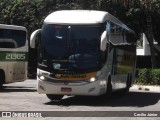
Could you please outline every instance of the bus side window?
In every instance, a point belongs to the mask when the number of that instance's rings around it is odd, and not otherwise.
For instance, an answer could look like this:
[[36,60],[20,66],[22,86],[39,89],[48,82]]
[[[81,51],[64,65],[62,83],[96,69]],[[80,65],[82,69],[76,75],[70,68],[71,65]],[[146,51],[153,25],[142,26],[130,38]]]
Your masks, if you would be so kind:
[[123,28],[117,25],[116,26],[116,37],[120,44],[121,43],[126,43],[123,38]]
[[117,25],[116,28],[116,34],[118,35],[122,35],[123,28]]
[[115,26],[112,22],[111,24],[110,33],[111,35],[115,35],[116,33],[116,24]]
[[134,34],[129,33],[131,32],[126,32],[126,41],[130,43],[131,43],[135,42],[135,38]]

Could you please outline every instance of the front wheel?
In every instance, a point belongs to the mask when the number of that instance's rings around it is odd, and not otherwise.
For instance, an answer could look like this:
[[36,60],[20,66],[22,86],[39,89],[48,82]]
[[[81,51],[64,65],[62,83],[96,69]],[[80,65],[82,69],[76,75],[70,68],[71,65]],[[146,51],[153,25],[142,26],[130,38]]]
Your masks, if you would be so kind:
[[50,100],[55,101],[60,101],[63,97],[63,95],[59,95],[51,94],[46,94],[46,95]]

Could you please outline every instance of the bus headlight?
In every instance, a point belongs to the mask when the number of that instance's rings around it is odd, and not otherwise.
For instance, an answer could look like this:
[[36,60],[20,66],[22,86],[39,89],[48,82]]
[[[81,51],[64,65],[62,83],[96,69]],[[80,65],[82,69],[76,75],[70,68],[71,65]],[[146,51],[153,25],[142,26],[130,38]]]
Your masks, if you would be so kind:
[[40,79],[43,80],[46,78],[44,76],[40,76]]
[[42,71],[39,70],[37,73],[37,77],[41,80],[46,80],[47,78],[48,76],[49,78],[50,73]]
[[93,76],[90,80],[90,82],[94,82],[96,80]]
[[40,75],[38,76],[40,80],[45,80],[45,77],[42,75]]

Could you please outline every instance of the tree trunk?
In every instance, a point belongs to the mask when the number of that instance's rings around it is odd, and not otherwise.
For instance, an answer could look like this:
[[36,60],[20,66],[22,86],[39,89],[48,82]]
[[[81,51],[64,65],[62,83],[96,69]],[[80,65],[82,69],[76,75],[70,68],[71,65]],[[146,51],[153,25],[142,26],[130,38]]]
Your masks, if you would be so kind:
[[153,40],[153,30],[152,26],[151,11],[150,10],[146,10],[146,15],[147,29],[147,38],[149,43],[151,55],[151,58],[152,68],[156,68],[157,66],[157,62],[155,54],[155,50]]

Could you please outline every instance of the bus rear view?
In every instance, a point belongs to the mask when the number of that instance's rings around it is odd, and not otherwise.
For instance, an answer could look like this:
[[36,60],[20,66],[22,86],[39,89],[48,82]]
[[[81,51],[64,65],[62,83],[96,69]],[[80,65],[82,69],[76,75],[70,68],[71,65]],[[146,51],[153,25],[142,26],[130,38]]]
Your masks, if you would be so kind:
[[28,57],[28,45],[27,34],[27,30],[25,27],[21,26],[12,25],[0,24],[0,89],[4,88],[3,87],[3,84],[6,84],[15,82],[19,82],[23,81],[27,79],[27,75]]
[[[114,86],[120,81],[116,82],[108,79],[112,76],[112,69],[113,63],[111,63],[113,58],[113,54],[112,49],[110,55],[108,49],[107,44],[110,43],[107,37],[106,25],[109,18],[110,14],[106,12],[96,11],[82,11],[72,10],[70,11],[58,11],[53,13],[46,17],[42,29],[37,30],[32,33],[31,38],[31,47],[34,48],[35,46],[35,39],[37,34],[41,33],[41,39],[37,41],[39,42],[38,51],[38,65],[37,74],[38,86],[37,88],[39,93],[46,94],[49,99],[54,100],[59,100],[65,95],[78,95],[97,96],[105,94],[109,94],[113,91],[117,89],[130,87],[131,85],[126,86],[126,81],[124,86],[118,87]],[[132,48],[128,54],[129,56],[130,52],[133,58],[135,54]],[[134,60],[133,63],[130,67],[134,67]],[[132,69],[131,73],[134,72],[134,69]],[[125,79],[127,79],[128,72],[127,74]]]

